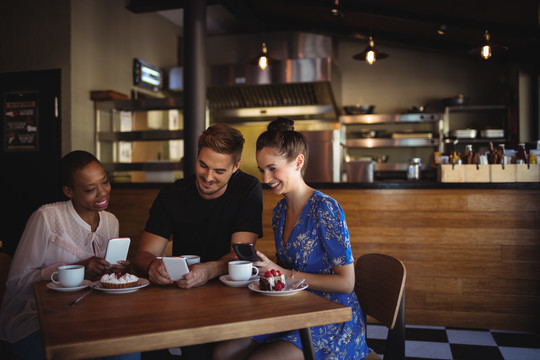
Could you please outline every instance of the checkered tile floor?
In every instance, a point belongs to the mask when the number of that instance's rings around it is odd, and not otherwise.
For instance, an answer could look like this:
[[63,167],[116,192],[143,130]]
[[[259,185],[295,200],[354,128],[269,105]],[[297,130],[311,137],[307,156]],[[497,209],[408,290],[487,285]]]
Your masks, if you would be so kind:
[[[414,360],[418,359],[429,360],[433,359],[458,360],[480,359],[499,360],[540,360],[540,338],[539,334],[524,332],[517,332],[493,330],[463,329],[427,326],[406,325],[406,360]],[[367,335],[368,346],[378,353],[383,355],[387,329],[381,325],[368,324]]]

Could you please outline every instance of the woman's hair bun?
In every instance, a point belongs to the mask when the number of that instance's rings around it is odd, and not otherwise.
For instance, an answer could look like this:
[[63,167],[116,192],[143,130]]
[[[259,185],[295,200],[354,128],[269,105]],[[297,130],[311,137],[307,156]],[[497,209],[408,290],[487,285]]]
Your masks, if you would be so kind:
[[268,131],[277,132],[294,131],[294,121],[291,120],[287,118],[282,117],[278,117],[278,118],[272,121],[268,126]]

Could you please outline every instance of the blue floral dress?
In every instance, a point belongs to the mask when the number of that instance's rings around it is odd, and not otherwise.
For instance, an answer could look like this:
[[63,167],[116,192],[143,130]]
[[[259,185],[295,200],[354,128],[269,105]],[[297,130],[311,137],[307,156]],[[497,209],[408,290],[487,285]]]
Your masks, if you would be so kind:
[[[280,200],[274,209],[272,222],[276,246],[278,263],[287,268],[302,272],[321,274],[333,274],[332,266],[342,266],[354,263],[349,238],[349,234],[343,210],[337,201],[319,191],[315,191],[306,204],[286,244],[283,241],[283,233],[287,203],[285,199]],[[348,322],[318,326],[310,328],[317,359],[334,359],[338,360],[351,359],[363,359],[370,352],[365,341],[365,327],[361,310],[355,292],[347,293],[330,293],[308,289],[307,290],[328,299],[352,307],[352,320]],[[285,340],[293,343],[301,349],[302,347],[298,330],[252,337],[256,342],[268,342],[278,340]]]

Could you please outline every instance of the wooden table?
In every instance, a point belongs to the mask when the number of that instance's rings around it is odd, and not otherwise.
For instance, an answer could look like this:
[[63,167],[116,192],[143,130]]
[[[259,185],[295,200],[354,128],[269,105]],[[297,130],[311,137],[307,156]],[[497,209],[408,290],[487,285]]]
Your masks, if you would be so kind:
[[[229,287],[214,279],[203,287],[188,290],[171,287],[150,285],[135,292],[126,294],[109,294],[95,290],[74,307],[69,304],[86,290],[65,293],[47,289],[46,281],[35,283],[35,293],[43,342],[47,359],[76,359],[97,357],[170,348],[246,337],[262,334],[304,328],[304,340],[311,342],[309,327],[352,320],[350,307],[335,303],[306,291],[290,296],[272,297],[253,292],[246,287],[238,288]],[[305,359],[312,357],[310,345]]]

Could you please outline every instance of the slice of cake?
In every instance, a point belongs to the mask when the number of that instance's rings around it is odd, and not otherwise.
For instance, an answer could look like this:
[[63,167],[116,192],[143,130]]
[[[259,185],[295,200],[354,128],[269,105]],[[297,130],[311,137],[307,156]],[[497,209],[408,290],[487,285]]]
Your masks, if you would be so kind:
[[107,274],[103,275],[100,281],[104,288],[116,289],[133,287],[137,285],[139,279],[137,276],[127,273],[123,274],[119,273],[113,274]]
[[260,290],[269,291],[280,291],[284,289],[286,285],[285,276],[278,270],[273,269],[269,271],[266,271],[264,275],[260,277],[259,282],[259,286]]

